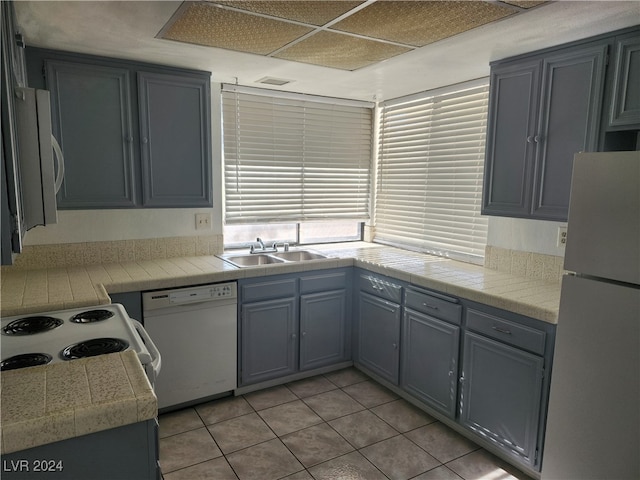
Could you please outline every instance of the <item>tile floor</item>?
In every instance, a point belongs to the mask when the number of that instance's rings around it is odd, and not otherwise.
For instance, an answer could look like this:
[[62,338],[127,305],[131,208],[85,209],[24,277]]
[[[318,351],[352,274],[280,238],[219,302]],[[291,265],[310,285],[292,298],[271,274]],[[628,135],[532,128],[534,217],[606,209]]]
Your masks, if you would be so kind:
[[353,368],[342,370],[236,397],[228,397],[160,416],[160,463],[165,480],[203,479],[220,480],[265,480],[274,479],[305,480],[364,479],[467,480],[478,479],[505,480],[509,479],[530,480],[525,475],[442,424]]

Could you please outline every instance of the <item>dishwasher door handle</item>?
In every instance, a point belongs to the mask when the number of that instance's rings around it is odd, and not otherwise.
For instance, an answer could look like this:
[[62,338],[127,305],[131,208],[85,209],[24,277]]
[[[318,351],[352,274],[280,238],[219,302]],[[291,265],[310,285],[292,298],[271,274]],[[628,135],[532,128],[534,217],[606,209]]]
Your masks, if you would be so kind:
[[161,370],[161,356],[160,352],[146,331],[141,323],[134,319],[132,319],[135,328],[142,338],[151,356],[151,365],[153,377],[151,382],[152,386]]

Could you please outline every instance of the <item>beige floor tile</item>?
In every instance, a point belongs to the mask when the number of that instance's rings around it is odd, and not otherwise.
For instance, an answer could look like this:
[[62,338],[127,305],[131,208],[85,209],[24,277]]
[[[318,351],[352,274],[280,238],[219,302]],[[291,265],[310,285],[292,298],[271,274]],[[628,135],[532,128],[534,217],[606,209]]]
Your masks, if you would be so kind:
[[216,400],[197,406],[196,410],[206,425],[210,425],[221,421],[247,414],[254,411],[250,404],[242,397],[227,397],[225,398]]
[[284,384],[266,389],[246,394],[244,397],[251,406],[256,410],[261,410],[292,401],[298,399]]
[[290,402],[257,412],[262,418],[277,435],[280,436],[314,425],[321,423],[322,419],[300,400]]
[[288,383],[287,386],[292,392],[300,398],[304,398],[338,388],[323,376],[316,376],[310,378]]
[[265,480],[278,479],[291,474],[304,470],[304,468],[291,453],[282,443],[279,439],[275,439],[235,452],[227,456],[227,459],[238,476],[240,480]]
[[385,476],[363,456],[358,452],[351,453],[323,463],[310,468],[309,471],[315,480],[334,480],[338,479],[353,480],[386,480]]
[[485,450],[478,450],[461,457],[451,462],[447,463],[447,467],[466,480],[485,480],[489,478],[494,478],[502,480],[529,480],[529,477],[509,466],[507,464]]
[[359,450],[369,461],[375,465],[390,478],[396,480],[403,480],[408,479],[428,470],[432,469],[440,465],[440,462],[425,452],[409,440],[403,436],[400,435]]
[[394,393],[382,386],[372,381],[366,381],[343,388],[343,391],[367,408],[371,408],[399,398]]
[[368,380],[367,376],[354,368],[347,368],[337,371],[328,373],[324,375],[325,377],[337,386],[341,388]]
[[437,421],[432,417],[403,399],[399,399],[391,402],[380,405],[371,409],[371,411],[388,423],[393,427],[400,432],[406,432]]
[[224,421],[208,426],[209,430],[222,451],[226,454],[275,438],[275,434],[272,431],[256,413],[252,413]]
[[328,422],[330,426],[343,436],[347,441],[357,448],[361,448],[376,442],[398,435],[398,432],[371,412],[367,411],[362,411],[343,417]]
[[188,467],[163,475],[164,480],[237,480],[237,477],[224,457],[220,457],[215,459],[204,462]]
[[204,425],[201,419],[193,408],[189,408],[182,410],[164,414],[159,416],[159,437],[162,438],[203,427]]
[[284,436],[280,439],[306,468],[321,463],[349,452],[353,451],[353,447],[342,437],[328,425],[323,423],[319,425],[313,426]]
[[323,420],[327,421],[360,411],[365,409],[362,405],[341,390],[334,390],[326,392],[303,399],[303,401],[317,413]]
[[462,478],[452,471],[445,466],[443,465],[433,469],[420,475],[415,477],[413,480],[462,480]]
[[441,462],[445,463],[467,454],[480,448],[475,444],[440,422],[437,422],[406,433],[407,437]]
[[193,465],[222,456],[222,453],[209,433],[206,428],[202,428],[195,430],[171,436],[160,440],[160,463],[163,474]]

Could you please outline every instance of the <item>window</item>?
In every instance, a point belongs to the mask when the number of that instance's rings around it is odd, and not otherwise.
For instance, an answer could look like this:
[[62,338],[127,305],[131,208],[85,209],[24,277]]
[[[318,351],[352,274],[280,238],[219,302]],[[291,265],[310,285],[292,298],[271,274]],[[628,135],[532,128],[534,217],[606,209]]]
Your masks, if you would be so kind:
[[[349,223],[348,232],[360,232],[360,223],[369,217],[370,177],[372,153],[372,105],[364,102],[355,102],[226,85],[223,89],[224,169],[225,207],[225,236],[230,233],[224,244],[241,243],[242,229],[252,232],[250,225],[280,224],[274,231],[286,237],[295,236],[294,241],[324,238],[323,229],[331,236],[340,233],[340,223]],[[326,228],[327,222],[338,227],[338,232]],[[323,222],[325,227],[313,228],[314,222]],[[286,225],[294,225],[294,231]]]
[[488,222],[480,214],[488,100],[488,80],[483,80],[434,91],[421,93],[383,103],[380,108],[374,241],[402,246],[416,250],[478,263],[483,261]]

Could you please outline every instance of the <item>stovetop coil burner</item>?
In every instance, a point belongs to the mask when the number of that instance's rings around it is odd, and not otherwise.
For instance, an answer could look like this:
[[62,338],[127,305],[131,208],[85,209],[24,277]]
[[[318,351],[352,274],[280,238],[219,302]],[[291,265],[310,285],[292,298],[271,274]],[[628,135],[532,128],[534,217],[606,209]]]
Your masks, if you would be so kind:
[[89,357],[104,354],[121,352],[125,350],[129,347],[129,343],[125,340],[114,338],[94,338],[71,345],[65,348],[60,354],[62,359],[69,360]]
[[44,353],[28,353],[14,356],[6,359],[0,362],[0,370],[5,371],[47,364],[52,361],[52,356]]
[[70,321],[74,323],[91,323],[103,321],[108,319],[114,316],[114,313],[111,311],[103,309],[96,309],[83,312],[75,315],[71,317]]
[[3,333],[10,335],[15,335],[22,336],[35,334],[52,330],[62,325],[63,324],[63,320],[54,317],[46,316],[32,316],[18,319],[11,322],[3,328]]

